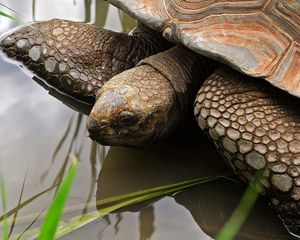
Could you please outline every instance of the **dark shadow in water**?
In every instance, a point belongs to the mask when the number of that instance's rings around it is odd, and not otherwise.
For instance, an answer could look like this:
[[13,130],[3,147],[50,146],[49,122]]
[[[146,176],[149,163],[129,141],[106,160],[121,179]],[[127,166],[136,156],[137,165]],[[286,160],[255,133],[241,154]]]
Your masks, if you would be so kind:
[[109,6],[108,2],[101,0],[96,0],[95,3],[95,22],[94,24],[99,27],[104,27],[107,17],[108,10]]
[[120,10],[118,10],[118,12],[120,20],[122,27],[123,32],[127,32],[128,34],[135,26],[136,28],[137,22],[137,21],[124,12]]
[[115,230],[114,235],[117,235],[118,234],[120,229],[119,225],[121,222],[123,218],[122,213],[117,213],[116,215],[116,219],[117,219],[114,225],[114,232]]
[[85,17],[84,22],[91,22],[91,2],[92,4],[91,0],[84,0],[85,10]]
[[54,97],[70,108],[77,112],[81,113],[85,115],[89,115],[90,112],[93,106],[93,105],[80,101],[66,94],[61,92],[55,88],[49,85],[43,80],[35,76],[32,79],[36,82],[42,87],[46,90],[48,91],[49,95],[53,96]]
[[151,239],[151,237],[153,234],[155,230],[154,223],[154,216],[155,218],[154,208],[151,204],[150,206],[144,208],[140,210],[139,218],[140,226],[140,240],[146,240]]
[[[229,171],[221,157],[217,153],[214,146],[203,136],[198,136],[199,140],[185,144],[179,143],[172,143],[147,149],[132,149],[117,147],[111,148],[100,172],[98,179],[97,200],[133,192],[140,190],[169,184],[191,179],[225,173]],[[241,183],[232,181],[225,179],[221,179],[216,181],[201,185],[179,193],[173,196],[177,203],[183,206],[190,212],[198,226],[207,234],[214,237],[229,218],[231,214],[238,204],[245,190],[245,185]],[[287,232],[276,213],[269,207],[267,202],[263,198],[259,198],[254,208],[242,228],[238,234],[236,239],[247,240],[262,239],[266,240],[293,239]],[[117,212],[130,211],[140,211],[140,235],[141,239],[146,239],[154,233],[154,222],[155,218],[153,208],[149,207],[150,202],[146,202],[119,211]],[[179,216],[177,221],[181,221]]]
[[36,17],[36,1],[34,0],[32,0],[32,20],[35,21]]

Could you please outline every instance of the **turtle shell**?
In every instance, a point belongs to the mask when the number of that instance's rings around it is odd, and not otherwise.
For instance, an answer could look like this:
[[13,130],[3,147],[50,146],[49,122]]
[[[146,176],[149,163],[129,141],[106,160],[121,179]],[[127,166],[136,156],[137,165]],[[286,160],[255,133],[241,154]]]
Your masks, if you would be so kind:
[[199,53],[220,61],[248,75],[265,79],[275,86],[300,97],[300,0],[245,0],[241,1],[209,0],[109,0],[112,4],[126,12],[136,19],[161,32],[165,38],[173,42],[180,43]]

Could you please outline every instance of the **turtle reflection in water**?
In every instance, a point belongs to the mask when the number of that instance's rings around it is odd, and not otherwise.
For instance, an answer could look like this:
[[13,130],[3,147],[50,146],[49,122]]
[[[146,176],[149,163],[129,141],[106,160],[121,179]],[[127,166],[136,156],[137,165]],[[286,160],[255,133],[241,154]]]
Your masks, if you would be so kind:
[[[98,175],[96,200],[99,202],[109,198],[176,183],[205,176],[221,175],[228,171],[228,167],[216,151],[214,145],[202,135],[192,140],[188,139],[188,144],[184,144],[180,141],[172,139],[159,145],[141,149],[118,147],[111,147]],[[243,195],[245,188],[243,184],[223,178],[218,179],[180,192],[168,197],[153,199],[117,210],[113,213],[124,213],[122,220],[122,225],[127,226],[127,221],[132,223],[132,217],[127,217],[129,212],[139,212],[140,229],[141,233],[149,233],[148,238],[139,239],[152,239],[149,234],[158,239],[191,239],[212,240],[229,218]],[[269,208],[266,199],[259,198],[244,224],[234,239],[239,240],[289,240],[293,239],[286,231],[275,211]],[[197,230],[195,237],[185,234],[185,229],[191,231],[195,226]],[[111,204],[97,207],[101,212]],[[178,205],[185,207],[183,211],[178,212],[177,206],[181,209]],[[184,212],[189,212],[188,217],[184,218]],[[205,156],[199,162],[199,155]],[[163,227],[160,226],[159,222],[164,222]],[[178,204],[172,205],[174,199]],[[143,222],[142,216],[146,214]],[[153,230],[155,225],[154,233],[148,230]],[[180,139],[186,143],[186,139]],[[163,221],[166,217],[168,222]],[[145,221],[145,218],[152,221]],[[127,231],[126,227],[123,231]]]
[[[131,36],[120,33],[115,33],[88,25],[56,20],[27,26],[4,38],[1,43],[1,47],[10,57],[19,59],[27,66],[59,89],[78,98],[91,101],[97,98],[87,123],[91,138],[106,145],[143,146],[152,144],[166,138],[178,130],[184,129],[193,109],[198,124],[214,142],[220,152],[237,175],[245,181],[252,181],[257,170],[264,171],[258,189],[267,196],[292,232],[300,233],[300,115],[298,111],[300,91],[299,85],[300,79],[300,36],[299,1],[284,1],[274,0],[221,2],[217,1],[179,1],[110,0],[110,2],[139,20],[140,26]],[[148,57],[171,46],[161,36],[178,45],[164,52]],[[213,59],[223,63],[216,63]]]

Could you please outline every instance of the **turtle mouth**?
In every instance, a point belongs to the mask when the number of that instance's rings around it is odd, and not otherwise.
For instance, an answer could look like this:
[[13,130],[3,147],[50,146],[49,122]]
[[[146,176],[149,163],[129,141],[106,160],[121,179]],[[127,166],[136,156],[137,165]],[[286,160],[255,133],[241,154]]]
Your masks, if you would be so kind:
[[135,147],[146,146],[151,142],[148,135],[138,135],[130,134],[122,135],[120,134],[110,135],[100,132],[95,136],[96,135],[89,135],[92,140],[97,142],[102,145],[109,146],[120,146]]
[[143,147],[148,145],[149,139],[146,137],[141,136],[139,137],[130,138],[127,136],[122,137],[118,136],[109,136],[111,137],[106,137],[102,138],[97,141],[96,139],[96,141],[102,145],[117,146],[136,147]]
[[152,137],[147,134],[140,134],[143,132],[138,132],[131,129],[123,129],[119,130],[114,128],[109,124],[101,125],[94,119],[92,118],[88,118],[87,124],[87,128],[89,133],[89,136],[92,140],[97,142],[102,145],[119,146],[124,146],[137,147],[141,146],[148,145],[151,139],[151,138]]

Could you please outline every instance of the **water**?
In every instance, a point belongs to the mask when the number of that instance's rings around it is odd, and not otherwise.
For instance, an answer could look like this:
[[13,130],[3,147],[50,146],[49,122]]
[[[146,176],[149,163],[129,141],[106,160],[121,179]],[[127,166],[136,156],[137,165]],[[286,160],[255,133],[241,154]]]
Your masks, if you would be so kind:
[[[88,138],[85,126],[86,117],[71,109],[50,95],[17,66],[0,59],[0,71],[1,75],[0,92],[1,99],[0,108],[0,170],[5,179],[8,191],[8,210],[18,210],[15,224],[12,230],[12,236],[21,233],[32,224],[26,234],[31,235],[30,231],[41,224],[41,217],[34,219],[50,204],[55,192],[55,183],[59,182],[70,165],[69,153],[79,152],[80,163],[67,206],[74,209],[65,214],[64,219],[96,210],[96,201],[108,197],[204,176],[227,172],[228,170],[221,158],[204,136],[198,136],[198,140],[188,143],[174,142],[146,149],[133,149],[117,147],[107,148],[94,143]],[[223,179],[196,187],[171,196],[164,197],[123,209],[102,218],[98,218],[67,235],[63,239],[136,239],[144,240],[189,239],[208,239],[215,236],[237,205],[245,189],[243,184]],[[7,0],[1,2],[27,17],[26,21],[60,18],[90,22],[119,32],[123,27],[128,32],[133,23],[123,16],[126,22],[120,23],[118,10],[100,1],[85,1],[59,0],[53,1]],[[236,239],[293,239],[288,234],[278,218],[263,199],[259,199]],[[4,33],[18,24],[1,16],[0,21],[0,33]],[[9,12],[2,7],[0,10]],[[28,199],[28,204],[22,204]]]

